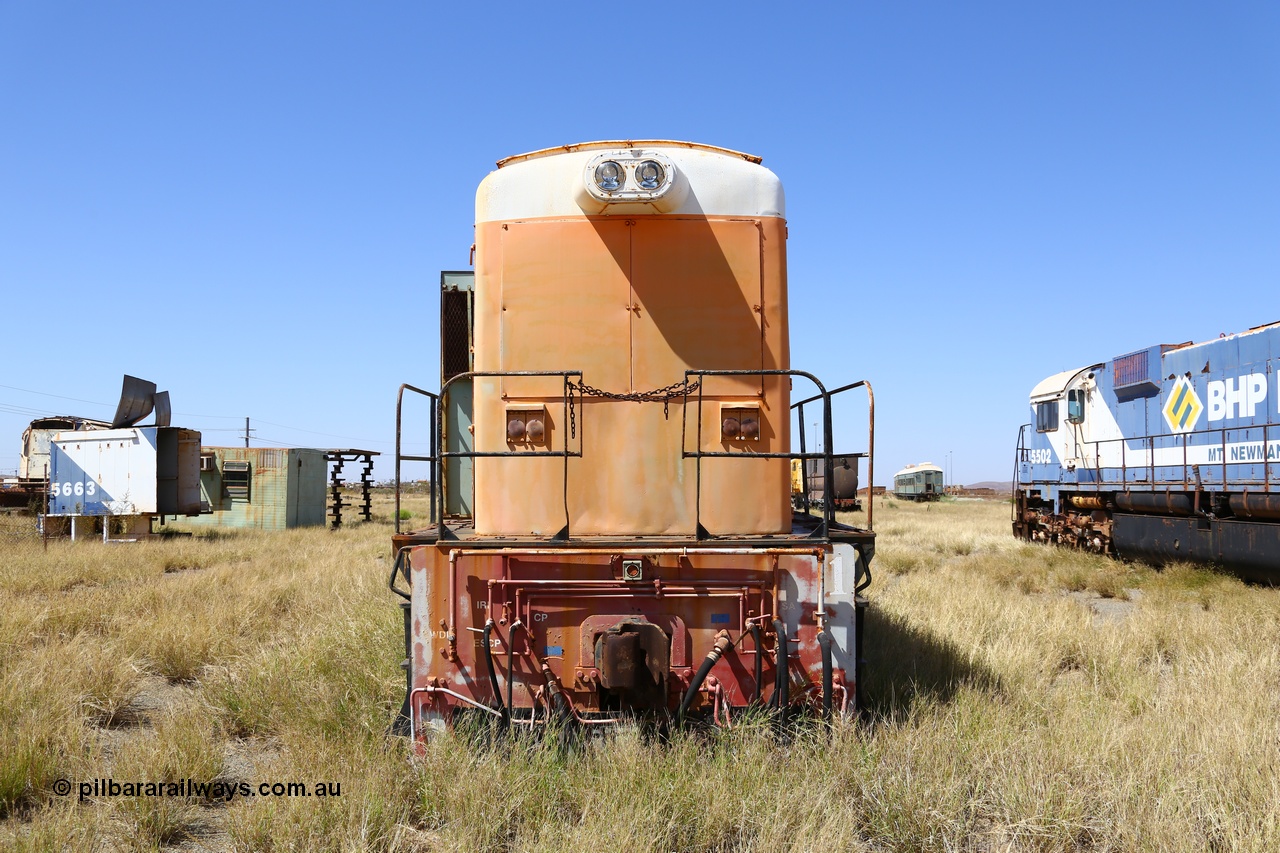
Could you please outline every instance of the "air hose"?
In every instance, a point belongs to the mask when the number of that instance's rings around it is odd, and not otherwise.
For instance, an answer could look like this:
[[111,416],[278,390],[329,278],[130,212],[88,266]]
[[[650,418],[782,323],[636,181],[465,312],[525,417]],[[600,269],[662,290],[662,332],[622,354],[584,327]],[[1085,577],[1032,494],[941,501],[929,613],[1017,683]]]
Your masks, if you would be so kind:
[[777,657],[774,698],[781,713],[785,716],[789,701],[789,652],[786,627],[781,620],[776,619],[772,622],[776,636],[776,653]]
[[721,631],[718,635],[712,648],[707,654],[692,680],[680,705],[677,714],[677,723],[682,724],[687,711],[713,666],[724,654],[732,644],[731,640],[727,632]]
[[510,628],[508,634],[506,688],[507,686],[506,704],[507,712],[509,716],[514,714],[513,697],[513,688],[515,672],[514,665],[515,629],[523,624],[517,620]]
[[872,581],[872,575],[869,566],[862,557],[860,551],[857,560],[857,576],[861,580],[855,580],[855,593],[860,593],[869,587]]
[[483,644],[488,672],[494,695],[494,699],[502,716],[503,724],[509,722],[510,716],[508,709],[504,704],[496,673],[492,652],[491,634],[493,627],[492,619],[485,622],[483,633]]
[[556,707],[560,723],[566,727],[573,719],[574,715],[570,701],[559,684],[549,666],[543,661],[541,665],[543,675],[552,704]]
[[822,666],[822,708],[824,721],[830,725],[832,717],[833,683],[832,644],[832,638],[825,628],[818,633],[817,640],[821,650]]
[[758,624],[752,623],[750,630],[752,636],[755,651],[754,672],[754,676],[755,692],[753,702],[758,705],[762,697],[763,659],[761,644],[761,630]]
[[856,651],[855,668],[854,702],[856,710],[861,713],[864,709],[864,678],[865,660],[863,656],[863,630],[865,614],[868,606],[868,600],[860,594],[869,587],[872,581],[871,571],[868,564],[862,557],[860,550],[857,562],[859,572],[862,578],[855,586],[855,647]]

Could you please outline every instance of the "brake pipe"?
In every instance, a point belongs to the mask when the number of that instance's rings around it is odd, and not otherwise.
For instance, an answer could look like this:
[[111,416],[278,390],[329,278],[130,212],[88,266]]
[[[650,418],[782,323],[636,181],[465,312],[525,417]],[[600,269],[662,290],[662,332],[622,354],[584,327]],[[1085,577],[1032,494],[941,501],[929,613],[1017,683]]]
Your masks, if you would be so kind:
[[513,710],[513,688],[515,672],[514,656],[515,636],[516,629],[524,626],[520,620],[514,621],[508,630],[507,661],[507,690],[506,705],[509,710],[509,715]]
[[829,725],[832,717],[833,683],[832,647],[832,636],[824,629],[818,632],[817,641],[821,649],[822,667],[822,709],[824,721]]
[[541,664],[542,673],[552,702],[556,707],[562,722],[577,716],[571,702],[565,694],[561,686],[556,679],[548,664],[544,660]]
[[449,551],[448,562],[448,573],[449,623],[447,627],[448,659],[452,662],[458,662],[456,628],[457,622],[456,561],[459,554],[459,549],[453,549]]
[[758,624],[751,623],[749,629],[752,636],[755,656],[754,663],[754,691],[753,704],[759,704],[762,695],[763,659],[761,644],[761,630]]
[[840,712],[842,717],[847,716],[848,712],[849,690],[843,681],[838,681],[833,684],[833,689],[840,694]]
[[526,653],[536,670],[540,671],[545,681],[546,691],[550,698],[547,702],[548,710],[554,704],[563,722],[570,718],[579,719],[573,703],[561,686],[546,661],[538,657],[533,650],[533,634],[528,625],[517,620],[513,625],[509,636],[514,644],[514,629],[518,625],[525,631],[527,638],[527,646]]
[[[764,625],[772,620],[773,613],[763,613],[759,616],[749,617],[746,621],[753,638],[756,657],[754,675],[756,685],[754,701],[757,705],[762,701],[763,683],[763,661],[764,651],[762,643],[763,637],[762,633]],[[776,703],[776,694],[767,703],[768,707],[773,707]]]
[[[424,693],[431,697],[433,704],[435,700],[435,694],[442,693],[455,698],[467,704],[501,718],[501,713],[489,706],[447,688],[435,686],[425,686],[414,690],[410,695],[410,703],[418,693]],[[410,713],[410,741],[416,740],[416,727],[414,722],[416,714]]]
[[442,693],[457,699],[474,707],[501,718],[502,714],[497,710],[483,703],[447,688],[435,686],[427,686],[422,688],[419,688],[413,692],[426,692],[430,697],[437,693]]
[[[714,676],[707,676],[705,690],[713,696],[713,705],[712,720],[717,727],[732,728],[730,705],[727,693],[722,683]],[[721,723],[721,709],[723,709],[723,723]]]
[[777,658],[775,678],[775,689],[773,697],[781,713],[785,716],[789,698],[789,653],[786,627],[782,621],[774,618],[773,622],[776,638],[776,654]]
[[716,636],[715,642],[694,676],[677,712],[677,723],[682,725],[685,715],[695,696],[698,692],[711,669],[720,659],[732,644],[731,639],[727,631],[721,630]]
[[[489,667],[489,683],[493,685],[493,700],[498,703],[498,710],[502,715],[502,720],[504,725],[511,721],[511,713],[508,712],[507,707],[502,701],[502,690],[498,685],[498,671],[493,664],[493,641],[490,637],[493,633],[493,619],[485,620],[484,629],[484,661]],[[507,676],[507,685],[511,687],[511,673],[508,669]]]

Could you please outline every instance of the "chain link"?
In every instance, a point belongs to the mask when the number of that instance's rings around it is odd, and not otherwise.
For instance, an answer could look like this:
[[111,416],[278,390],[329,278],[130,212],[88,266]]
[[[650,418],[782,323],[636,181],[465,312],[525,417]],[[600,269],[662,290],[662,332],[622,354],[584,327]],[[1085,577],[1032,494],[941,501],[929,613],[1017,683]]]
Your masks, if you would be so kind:
[[647,391],[625,392],[610,392],[593,387],[580,380],[576,382],[566,379],[566,389],[568,394],[571,437],[576,437],[576,426],[572,392],[577,391],[580,396],[592,396],[622,401],[645,402],[663,402],[664,419],[669,417],[669,404],[671,400],[687,396],[700,387],[700,380],[691,382],[686,379],[663,387]]

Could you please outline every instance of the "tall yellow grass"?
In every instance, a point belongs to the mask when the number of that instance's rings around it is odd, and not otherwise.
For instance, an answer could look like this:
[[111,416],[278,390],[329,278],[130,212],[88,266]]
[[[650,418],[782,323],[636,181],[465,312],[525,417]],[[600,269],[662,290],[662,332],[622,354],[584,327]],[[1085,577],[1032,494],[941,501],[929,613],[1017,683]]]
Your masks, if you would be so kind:
[[[380,501],[381,522],[344,529],[210,535],[127,546],[12,541],[0,556],[0,849],[406,850],[1280,850],[1280,593],[1193,566],[1153,569],[1019,543],[1008,535],[1007,504],[974,502],[876,506],[880,536],[867,630],[869,721],[779,744],[764,721],[745,720],[731,732],[683,735],[659,745],[630,728],[566,754],[537,741],[488,742],[459,735],[434,740],[421,759],[384,733],[401,699],[399,612],[384,584],[389,567],[389,503]],[[166,799],[57,796],[54,782],[103,779],[339,782],[339,798]]]

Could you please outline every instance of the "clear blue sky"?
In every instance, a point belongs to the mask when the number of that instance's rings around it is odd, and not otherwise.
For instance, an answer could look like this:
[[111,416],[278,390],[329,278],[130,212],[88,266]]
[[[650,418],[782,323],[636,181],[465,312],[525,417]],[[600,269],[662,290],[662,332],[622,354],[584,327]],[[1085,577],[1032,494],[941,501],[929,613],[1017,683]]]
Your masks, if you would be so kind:
[[475,187],[499,157],[548,146],[604,138],[680,138],[759,153],[787,187],[793,363],[836,384],[869,377],[877,388],[878,482],[908,463],[952,457],[957,482],[1007,478],[1029,388],[1046,375],[1161,342],[1204,339],[1280,318],[1280,5],[1273,3],[849,3],[815,12],[816,4],[557,4],[0,2],[0,280],[6,341],[0,361],[0,470],[16,469],[21,430],[36,413],[110,417],[126,371],[171,391],[176,424],[204,430],[206,444],[237,443],[244,416],[253,418],[257,443],[392,450],[395,391],[400,382],[437,387],[437,271],[467,268]]

